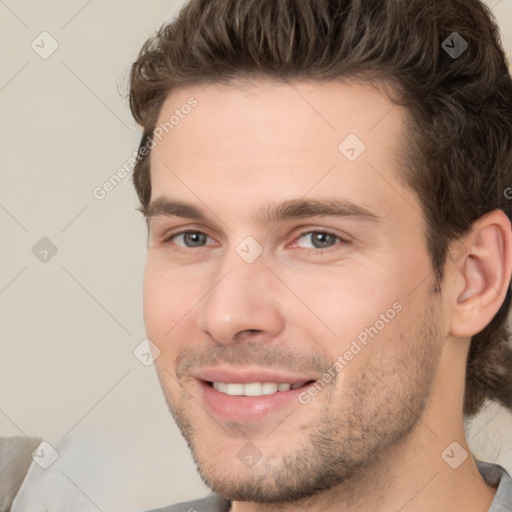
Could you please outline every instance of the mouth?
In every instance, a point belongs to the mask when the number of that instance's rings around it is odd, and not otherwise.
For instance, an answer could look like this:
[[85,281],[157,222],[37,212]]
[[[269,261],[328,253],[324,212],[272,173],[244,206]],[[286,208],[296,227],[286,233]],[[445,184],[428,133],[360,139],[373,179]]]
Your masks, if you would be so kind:
[[199,389],[199,396],[202,403],[208,411],[220,420],[253,423],[267,418],[280,417],[288,413],[291,407],[304,407],[298,400],[298,396],[318,381],[308,376],[296,376],[258,371],[244,373],[218,369],[212,369],[195,372],[193,382]]

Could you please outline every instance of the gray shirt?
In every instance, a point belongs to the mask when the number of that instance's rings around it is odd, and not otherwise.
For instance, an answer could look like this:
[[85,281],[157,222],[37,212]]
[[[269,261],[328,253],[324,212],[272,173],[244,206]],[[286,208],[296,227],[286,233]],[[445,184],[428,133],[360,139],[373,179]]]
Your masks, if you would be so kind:
[[11,505],[23,482],[32,460],[31,454],[35,450],[42,440],[38,438],[20,437],[0,437],[0,511],[7,512],[11,509]]
[[[505,469],[499,465],[476,460],[478,469],[487,484],[493,487],[497,487],[496,496],[487,512],[512,512],[512,479]],[[230,507],[230,502],[215,494],[205,498],[169,506],[164,508],[152,510],[148,512],[228,512]]]

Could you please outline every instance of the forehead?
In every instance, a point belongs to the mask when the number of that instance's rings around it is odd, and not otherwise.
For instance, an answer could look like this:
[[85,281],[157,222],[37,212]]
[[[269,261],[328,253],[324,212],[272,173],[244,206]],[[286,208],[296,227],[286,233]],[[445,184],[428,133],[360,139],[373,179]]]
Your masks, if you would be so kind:
[[[371,145],[386,142],[386,135],[391,127],[395,133],[400,131],[403,112],[376,88],[351,81],[334,81],[330,82],[308,81],[284,82],[261,78],[253,81],[241,80],[223,84],[206,84],[174,90],[167,98],[160,112],[157,124],[163,128],[162,134],[172,146],[174,134],[187,139],[187,149],[200,149],[202,157],[214,160],[227,155],[231,161],[237,158],[243,160],[245,155],[256,148],[266,150],[260,155],[273,157],[280,153],[285,154],[291,149],[301,154],[303,148],[309,155],[312,144],[322,151],[328,146],[336,150],[341,136],[353,133]],[[176,146],[174,150],[176,157],[185,157]],[[186,105],[196,102],[195,106],[191,108]],[[312,141],[306,147],[305,140]]]
[[[174,90],[167,98],[161,110],[157,124],[159,136],[154,138],[156,145],[151,153],[152,198],[162,195],[186,195],[189,199],[218,197],[225,200],[234,194],[248,202],[255,198],[267,201],[301,197],[308,193],[333,193],[334,189],[354,197],[363,205],[371,201],[374,189],[381,189],[375,200],[401,201],[396,189],[401,187],[397,176],[405,119],[404,111],[374,87],[346,81],[320,82],[316,81],[280,82],[267,79],[259,79],[249,82],[244,80],[227,84],[205,84]],[[414,201],[409,191],[401,190],[402,198],[404,194]]]

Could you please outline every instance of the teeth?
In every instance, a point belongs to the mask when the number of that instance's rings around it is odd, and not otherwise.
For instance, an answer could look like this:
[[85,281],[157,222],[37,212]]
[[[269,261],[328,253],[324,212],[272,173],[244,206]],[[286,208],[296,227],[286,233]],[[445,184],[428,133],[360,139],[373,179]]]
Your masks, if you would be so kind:
[[276,393],[279,389],[279,391],[283,391],[283,389],[280,389],[281,384],[273,383],[263,383],[262,386],[262,395],[266,395]]
[[229,395],[237,396],[244,395],[244,384],[240,384],[230,383],[227,386],[226,393]]
[[291,389],[295,389],[304,385],[306,381],[292,384],[286,383],[274,383],[270,382],[260,383],[258,382],[242,384],[244,383],[231,383],[213,382],[213,387],[218,391],[233,396],[260,396],[273,394],[277,392],[287,391]]
[[[243,385],[243,395],[246,396],[261,396],[262,394],[262,384],[260,383],[250,383]],[[229,384],[228,387],[229,389]]]
[[214,382],[213,385],[214,388],[219,391],[222,392],[226,393],[227,391],[227,384],[225,383],[218,382]]

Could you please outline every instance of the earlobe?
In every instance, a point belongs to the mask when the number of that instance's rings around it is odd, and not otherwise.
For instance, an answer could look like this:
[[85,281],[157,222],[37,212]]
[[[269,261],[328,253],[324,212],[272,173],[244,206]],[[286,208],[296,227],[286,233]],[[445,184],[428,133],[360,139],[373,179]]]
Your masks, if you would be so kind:
[[488,325],[499,309],[504,300],[509,286],[512,269],[512,232],[509,220],[502,210],[494,210],[477,221],[472,230],[463,241],[468,251],[454,266],[456,289],[454,290],[455,304],[453,304],[451,323],[451,334],[458,337],[471,337],[479,332]]

